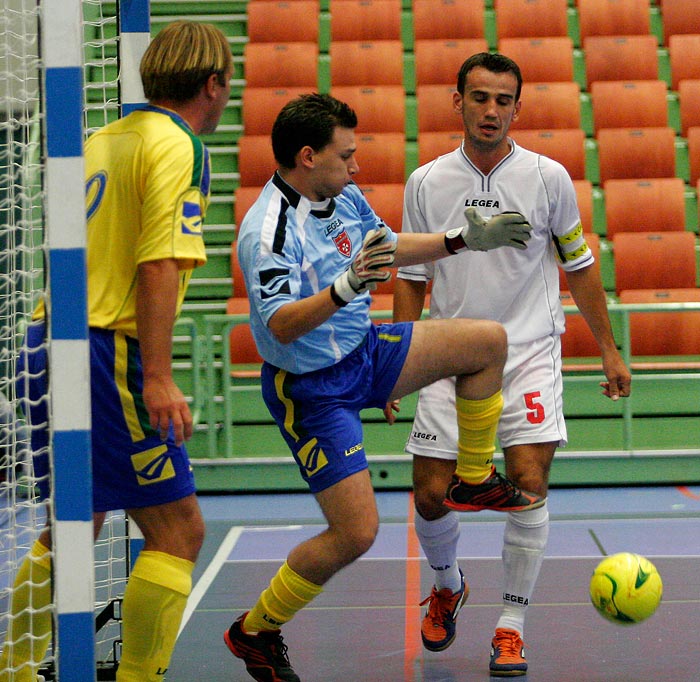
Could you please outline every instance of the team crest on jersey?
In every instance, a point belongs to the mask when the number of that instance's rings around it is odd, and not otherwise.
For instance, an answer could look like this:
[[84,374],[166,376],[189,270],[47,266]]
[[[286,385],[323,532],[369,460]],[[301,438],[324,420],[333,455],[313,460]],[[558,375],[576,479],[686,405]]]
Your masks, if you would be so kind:
[[339,235],[333,238],[333,240],[339,253],[344,256],[350,258],[352,251],[352,245],[348,234],[344,229]]

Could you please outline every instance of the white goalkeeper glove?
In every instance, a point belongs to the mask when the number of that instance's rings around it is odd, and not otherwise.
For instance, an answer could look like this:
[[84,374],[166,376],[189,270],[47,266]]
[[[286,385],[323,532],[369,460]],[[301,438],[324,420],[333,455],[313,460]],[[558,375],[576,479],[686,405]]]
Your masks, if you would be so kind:
[[394,253],[397,246],[396,242],[386,238],[389,232],[386,225],[366,233],[362,247],[349,268],[335,280],[331,290],[331,295],[338,306],[344,306],[361,293],[375,289],[378,282],[389,280],[391,273],[386,268],[391,267],[394,261]]
[[448,251],[453,254],[466,250],[479,251],[487,251],[504,246],[510,246],[522,250],[527,248],[526,242],[530,239],[532,227],[521,213],[515,212],[507,212],[496,215],[487,220],[482,217],[475,208],[469,207],[463,212],[467,220],[467,225],[450,230],[445,233],[445,244]]

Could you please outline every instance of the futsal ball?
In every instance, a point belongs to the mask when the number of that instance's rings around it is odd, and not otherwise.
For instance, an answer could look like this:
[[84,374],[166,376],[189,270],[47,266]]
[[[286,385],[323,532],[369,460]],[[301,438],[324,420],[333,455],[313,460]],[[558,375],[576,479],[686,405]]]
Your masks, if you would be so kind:
[[645,557],[632,553],[625,553],[611,555],[602,560],[595,569],[590,581],[590,599],[597,611],[606,619],[620,625],[632,625],[643,621],[651,616],[657,608],[662,597],[662,580],[655,566]]

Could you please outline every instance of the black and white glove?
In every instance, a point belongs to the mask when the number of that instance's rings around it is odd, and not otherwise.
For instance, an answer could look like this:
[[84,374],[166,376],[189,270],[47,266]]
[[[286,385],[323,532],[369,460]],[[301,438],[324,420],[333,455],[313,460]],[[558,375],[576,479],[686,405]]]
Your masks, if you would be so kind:
[[482,217],[475,208],[469,207],[463,212],[467,220],[467,225],[450,230],[445,233],[445,244],[448,251],[453,254],[466,250],[479,251],[487,251],[504,246],[510,246],[522,250],[527,248],[526,242],[530,239],[532,227],[522,214],[515,212],[507,212],[496,215],[487,220]]
[[374,290],[378,282],[390,279],[391,273],[388,269],[394,263],[394,254],[397,246],[396,242],[386,238],[389,232],[387,227],[383,226],[367,233],[364,239],[362,247],[349,268],[335,280],[331,290],[331,295],[336,303],[340,306],[344,306],[361,293]]

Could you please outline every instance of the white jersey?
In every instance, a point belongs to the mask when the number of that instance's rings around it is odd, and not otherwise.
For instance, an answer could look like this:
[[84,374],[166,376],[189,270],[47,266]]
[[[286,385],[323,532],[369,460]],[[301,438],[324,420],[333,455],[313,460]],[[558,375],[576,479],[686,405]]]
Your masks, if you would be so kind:
[[429,314],[433,318],[461,317],[496,320],[505,326],[511,344],[522,344],[544,336],[563,333],[565,320],[559,297],[558,263],[566,270],[572,271],[591,265],[595,259],[584,241],[574,186],[564,167],[556,161],[522,148],[510,139],[511,151],[488,175],[484,175],[471,163],[461,147],[418,168],[411,175],[406,185],[402,232],[442,232],[465,224],[464,209],[473,205],[485,219],[499,213],[515,211],[524,215],[534,229],[525,251],[505,246],[488,252],[466,252],[430,263],[400,268],[398,277],[433,282]]

